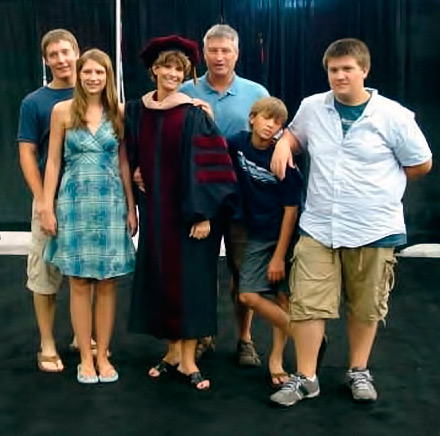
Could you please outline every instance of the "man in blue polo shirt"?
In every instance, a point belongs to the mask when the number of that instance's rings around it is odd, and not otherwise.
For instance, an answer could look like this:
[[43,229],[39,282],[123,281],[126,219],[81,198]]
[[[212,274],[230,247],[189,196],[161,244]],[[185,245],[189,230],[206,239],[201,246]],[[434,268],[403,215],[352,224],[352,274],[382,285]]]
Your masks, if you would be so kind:
[[[249,130],[248,115],[253,104],[258,100],[269,95],[268,91],[261,85],[238,76],[235,72],[235,67],[239,53],[239,38],[237,32],[228,25],[216,24],[207,31],[204,37],[204,56],[208,71],[198,79],[198,83],[194,84],[192,80],[184,83],[180,90],[191,97],[200,99],[210,104],[214,115],[214,120],[223,136],[230,137],[244,130]],[[244,366],[259,366],[261,362],[252,342],[251,331],[252,312],[238,301],[238,279],[244,241],[244,234],[239,222],[229,225],[225,235],[226,254],[232,277],[231,284],[231,290],[236,310],[239,332],[239,340],[237,346],[237,362]],[[198,345],[198,353],[200,356],[211,343],[212,339],[205,339]]]
[[180,91],[194,98],[198,98],[208,103],[213,110],[215,121],[223,136],[229,137],[243,130],[249,130],[248,115],[253,104],[258,100],[269,95],[268,91],[261,85],[238,76],[235,72],[235,67],[239,53],[239,38],[237,32],[228,25],[216,24],[207,31],[204,37],[204,57],[208,71],[198,79],[197,85],[191,80],[183,84]]

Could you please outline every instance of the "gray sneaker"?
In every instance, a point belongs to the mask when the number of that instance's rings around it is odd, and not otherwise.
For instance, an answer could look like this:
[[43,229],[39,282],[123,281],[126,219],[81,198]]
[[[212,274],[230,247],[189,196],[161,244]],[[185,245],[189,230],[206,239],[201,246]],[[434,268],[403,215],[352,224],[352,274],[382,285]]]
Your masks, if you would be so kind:
[[376,401],[377,397],[377,393],[373,384],[373,378],[370,373],[368,369],[353,368],[348,370],[346,374],[349,387],[350,387],[352,394],[354,400],[362,402],[372,402]]
[[289,380],[285,383],[281,389],[272,395],[271,394],[270,400],[280,405],[288,407],[305,398],[313,398],[319,395],[320,391],[318,377],[312,382],[299,372],[298,374],[293,374]]
[[239,340],[237,344],[237,361],[240,366],[257,367],[261,366],[261,360],[259,356],[256,351],[253,341],[247,341]]

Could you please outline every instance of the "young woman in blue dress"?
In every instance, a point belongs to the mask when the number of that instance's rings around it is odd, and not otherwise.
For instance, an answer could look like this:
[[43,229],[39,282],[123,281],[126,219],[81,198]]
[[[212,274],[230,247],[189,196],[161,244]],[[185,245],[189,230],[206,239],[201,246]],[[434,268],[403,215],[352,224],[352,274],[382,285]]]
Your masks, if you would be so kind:
[[[45,259],[55,264],[70,281],[70,307],[73,328],[77,337],[81,358],[77,371],[77,380],[82,383],[112,382],[118,380],[118,373],[108,358],[108,349],[114,322],[116,299],[114,278],[132,272],[134,268],[134,249],[131,237],[137,230],[137,220],[125,147],[119,140],[122,136],[122,114],[118,104],[111,61],[107,54],[97,49],[93,49],[84,53],[77,62],[77,80],[73,99],[55,104],[52,114],[49,152],[44,181],[44,207],[42,223],[43,229],[52,236],[45,249]],[[90,347],[92,328],[92,309],[91,296],[92,286],[95,290],[95,330],[97,345],[96,367]],[[62,176],[56,200],[57,189],[61,172]]]

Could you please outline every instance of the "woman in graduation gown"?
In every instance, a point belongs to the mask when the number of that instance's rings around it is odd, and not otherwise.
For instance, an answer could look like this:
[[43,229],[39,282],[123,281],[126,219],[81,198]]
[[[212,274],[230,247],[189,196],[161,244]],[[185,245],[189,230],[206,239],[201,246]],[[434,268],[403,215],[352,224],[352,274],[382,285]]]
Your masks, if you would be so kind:
[[138,196],[140,230],[129,325],[131,331],[151,334],[169,341],[168,351],[159,364],[149,370],[150,377],[156,378],[176,369],[197,389],[209,389],[210,381],[202,376],[195,360],[196,340],[216,333],[217,265],[221,234],[219,218],[233,202],[236,178],[226,146],[211,118],[187,96],[177,91],[182,82],[192,71],[195,80],[195,66],[199,60],[198,43],[176,36],[151,39],[142,50],[141,57],[158,88],[137,100],[128,102],[125,108],[125,136],[132,169],[139,168],[145,187]]

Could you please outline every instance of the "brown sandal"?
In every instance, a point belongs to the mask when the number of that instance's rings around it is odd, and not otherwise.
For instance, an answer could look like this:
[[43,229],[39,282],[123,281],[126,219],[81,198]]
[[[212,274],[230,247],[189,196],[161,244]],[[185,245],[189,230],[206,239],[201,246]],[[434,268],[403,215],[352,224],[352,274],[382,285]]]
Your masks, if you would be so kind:
[[[37,363],[39,370],[43,372],[56,373],[63,371],[64,367],[61,359],[59,355],[57,353],[53,356],[48,356],[44,355],[40,352],[38,352],[37,355]],[[54,369],[50,369],[44,364],[49,364],[47,363],[54,364],[56,368]],[[59,368],[60,364],[63,367]]]
[[196,361],[201,359],[204,355],[206,357],[209,355],[214,353],[215,351],[216,344],[215,343],[215,337],[211,336],[213,337],[205,337],[197,340],[196,351],[195,355]]

